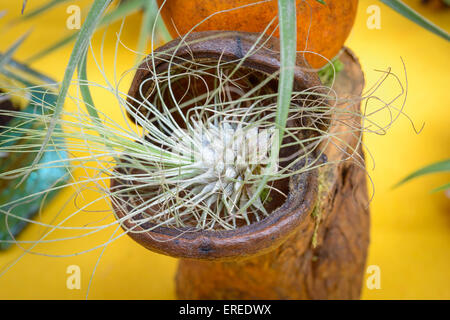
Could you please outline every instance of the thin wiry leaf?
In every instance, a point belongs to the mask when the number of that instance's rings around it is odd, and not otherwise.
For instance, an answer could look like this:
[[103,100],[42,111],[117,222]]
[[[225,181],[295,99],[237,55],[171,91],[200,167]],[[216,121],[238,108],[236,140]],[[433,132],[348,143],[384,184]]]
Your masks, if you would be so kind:
[[393,187],[397,187],[414,178],[428,174],[434,173],[445,172],[450,172],[450,159],[447,159],[442,161],[428,165],[412,173],[403,179]]
[[450,42],[450,37],[449,33],[422,16],[411,8],[405,4],[401,1],[397,0],[379,0],[397,12],[420,26],[441,37]]
[[432,190],[431,193],[434,193],[450,189],[450,183],[447,183],[439,187]]
[[[20,72],[28,75],[38,80],[43,83],[51,84],[55,84],[56,80],[53,79],[44,74],[37,71],[31,68],[27,65],[19,62],[14,59],[10,58],[8,62],[8,66]],[[3,54],[0,53],[0,60],[1,58],[2,60]],[[20,81],[23,82],[23,80]]]
[[13,44],[10,48],[8,48],[6,52],[0,56],[0,70],[7,64],[12,57],[13,55],[29,35],[29,32],[28,32],[23,35],[17,40]]

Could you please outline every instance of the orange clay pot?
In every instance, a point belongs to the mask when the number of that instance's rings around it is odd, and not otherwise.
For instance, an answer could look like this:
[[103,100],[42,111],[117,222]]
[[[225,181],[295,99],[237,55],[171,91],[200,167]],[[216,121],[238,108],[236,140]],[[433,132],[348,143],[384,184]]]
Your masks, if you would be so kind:
[[[169,31],[174,38],[190,32],[193,27],[204,19],[209,18],[192,31],[222,30],[256,32],[263,32],[267,26],[278,15],[277,0],[265,2],[226,12],[216,13],[262,1],[256,0],[167,0],[162,9],[161,13]],[[314,0],[297,0],[297,51],[311,51],[324,56],[328,59],[335,57],[341,49],[353,26],[357,9],[358,0],[326,0],[326,5],[321,4]],[[316,54],[305,53],[305,57],[312,67],[319,68],[326,64],[326,60]],[[271,33],[278,23],[277,19],[266,32]],[[159,6],[163,5],[164,0],[157,0]],[[278,28],[273,35],[278,36]]]

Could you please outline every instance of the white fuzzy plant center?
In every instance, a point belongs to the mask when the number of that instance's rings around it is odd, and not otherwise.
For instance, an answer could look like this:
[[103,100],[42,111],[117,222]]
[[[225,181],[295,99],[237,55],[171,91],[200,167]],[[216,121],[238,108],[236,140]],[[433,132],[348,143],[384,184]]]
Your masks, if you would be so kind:
[[[259,181],[263,173],[268,174],[263,170],[269,165],[271,150],[275,136],[273,127],[261,129],[247,124],[229,122],[211,123],[204,124],[199,121],[194,121],[190,131],[176,131],[176,143],[172,150],[177,152],[184,158],[190,158],[192,162],[190,168],[194,168],[190,179],[181,184],[183,188],[189,189],[191,195],[188,201],[193,203],[192,199],[202,199],[196,204],[202,209],[204,217],[208,215],[215,216],[228,225],[236,226],[236,220],[243,219],[249,221],[249,214],[253,214],[258,221],[261,214],[268,215],[260,196],[255,199],[247,210],[240,210],[253,196]],[[272,172],[277,171],[275,163],[272,167]],[[202,224],[206,224],[208,219],[201,219]]]

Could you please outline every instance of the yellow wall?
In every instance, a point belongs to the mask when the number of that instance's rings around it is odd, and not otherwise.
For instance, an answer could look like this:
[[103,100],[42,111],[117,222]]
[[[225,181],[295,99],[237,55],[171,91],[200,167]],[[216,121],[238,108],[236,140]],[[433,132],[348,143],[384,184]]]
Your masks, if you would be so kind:
[[[402,75],[401,56],[406,64],[409,85],[408,98],[405,111],[419,127],[425,122],[424,130],[417,136],[405,116],[400,118],[385,136],[366,134],[365,141],[375,160],[376,167],[368,166],[375,188],[375,196],[371,205],[372,220],[371,241],[368,265],[379,265],[381,272],[381,290],[369,290],[364,285],[363,298],[372,299],[450,298],[450,201],[443,193],[429,194],[430,189],[449,181],[449,175],[434,175],[418,179],[392,191],[392,185],[411,171],[429,163],[449,157],[450,127],[449,92],[450,44],[405,20],[377,1],[362,0],[359,6],[358,17],[347,45],[355,51],[363,66],[368,84],[373,84],[380,75],[373,69],[386,69],[390,65],[397,74]],[[109,245],[101,259],[88,298],[97,299],[174,299],[174,276],[177,260],[147,251],[125,236]],[[91,273],[100,253],[99,249],[86,254],[61,258],[55,258],[38,255],[26,255],[0,277],[0,298],[77,299],[84,298]],[[25,25],[1,30],[0,50],[4,50],[16,37],[32,27],[33,32],[16,56],[23,59],[70,31],[65,28],[65,5]],[[48,254],[69,254],[108,239],[109,233],[75,241],[64,241],[41,245],[39,250]],[[36,68],[60,80],[71,48],[65,48],[33,64]],[[127,46],[135,49],[140,19],[138,14],[127,20],[122,39]],[[82,273],[82,290],[67,290],[66,285],[66,269],[68,265],[80,265]],[[101,92],[95,92],[95,101],[101,101],[100,106],[120,122],[121,116],[114,98]],[[373,4],[381,6],[381,30],[370,30],[366,27],[367,7]],[[113,66],[114,39],[115,24],[108,32],[105,45],[105,66]],[[450,12],[422,11],[445,28],[450,29]],[[133,65],[134,57],[123,48],[119,51],[118,70],[123,71]],[[4,21],[19,15],[19,1],[0,0],[0,9],[9,9],[9,15]],[[17,247],[0,254],[0,267],[17,258],[22,251]],[[44,215],[50,215],[62,206],[65,197],[61,196],[48,207]],[[39,230],[34,226],[27,228],[21,240],[33,235]],[[395,88],[387,85],[380,95],[387,96],[394,93]],[[90,72],[90,80],[101,81],[99,72]],[[44,1],[28,1],[29,9]],[[83,216],[75,218],[74,224],[83,224]],[[72,2],[83,5],[90,2],[84,0]],[[418,1],[409,1],[418,9]],[[93,43],[98,44],[101,38],[97,36]],[[89,70],[97,69],[91,62]],[[71,190],[65,190],[64,195],[70,194]],[[88,198],[96,195],[85,194]]]

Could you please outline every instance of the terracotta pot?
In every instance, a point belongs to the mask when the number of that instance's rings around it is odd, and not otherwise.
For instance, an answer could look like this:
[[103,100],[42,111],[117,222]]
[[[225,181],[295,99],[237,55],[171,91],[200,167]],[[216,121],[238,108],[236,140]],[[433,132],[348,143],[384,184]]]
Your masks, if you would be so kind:
[[[175,257],[205,259],[231,259],[256,255],[270,250],[278,246],[284,241],[302,225],[302,221],[310,214],[315,204],[317,192],[317,174],[314,170],[291,179],[289,196],[286,202],[272,212],[270,216],[258,222],[232,230],[202,231],[190,232],[185,228],[176,229],[165,227],[160,227],[148,232],[141,231],[153,227],[151,223],[139,226],[131,219],[125,220],[124,225],[127,229],[134,228],[134,232],[128,233],[132,238],[148,249]],[[151,82],[142,85],[151,75],[154,69],[158,72],[165,72],[170,64],[163,60],[171,58],[174,51],[176,52],[172,63],[181,63],[183,59],[199,61],[234,61],[242,58],[245,53],[254,45],[259,35],[255,34],[238,32],[200,32],[189,36],[185,41],[191,44],[176,49],[180,40],[175,40],[156,50],[155,54],[159,57],[153,66],[150,61],[144,61],[138,69],[129,91],[129,96],[136,98],[128,101],[138,112],[139,108],[138,101],[142,100],[140,92],[146,92],[150,90]],[[279,55],[274,49],[278,48],[278,38],[267,39],[267,44],[245,60],[241,67],[269,75],[279,70]],[[299,55],[295,75],[295,90],[301,90],[321,84],[316,74],[308,71],[309,67]],[[119,219],[123,218],[127,213],[115,206],[115,211]],[[120,181],[113,180],[111,187],[115,189],[120,188]]]
[[[229,231],[217,230],[189,232],[183,229],[160,227],[144,232],[155,225],[149,223],[140,226],[132,219],[126,219],[127,211],[115,206],[117,218],[125,218],[123,225],[125,229],[134,229],[129,234],[134,240],[150,250],[176,257],[182,258],[177,276],[177,292],[179,297],[185,299],[239,299],[243,298],[260,299],[299,298],[359,298],[368,241],[369,214],[366,208],[367,196],[364,173],[350,163],[343,163],[338,166],[331,166],[292,177],[289,182],[283,182],[290,193],[287,200],[261,221]],[[187,63],[191,61],[238,61],[250,50],[259,35],[239,32],[202,32],[188,36],[186,40],[188,46],[175,40],[156,50],[155,64],[150,58],[143,62],[136,73],[129,92],[129,102],[135,112],[140,112],[139,102],[143,99],[141,93],[151,92],[152,82],[147,80],[152,77],[152,72],[165,72],[170,64],[163,59],[172,59],[172,63]],[[280,66],[278,38],[267,39],[266,45],[244,60],[242,67],[268,75],[278,71]],[[362,72],[353,56],[346,51],[343,57],[346,67],[340,76],[338,91],[344,95],[359,95],[363,85]],[[297,91],[320,85],[317,75],[311,71],[303,57],[298,55],[294,86]],[[326,156],[333,161],[341,159],[345,155],[340,148],[327,147]],[[349,134],[343,138],[351,146],[357,146],[354,135]],[[121,182],[113,180],[110,188],[121,188]],[[335,124],[330,130],[346,130]]]

